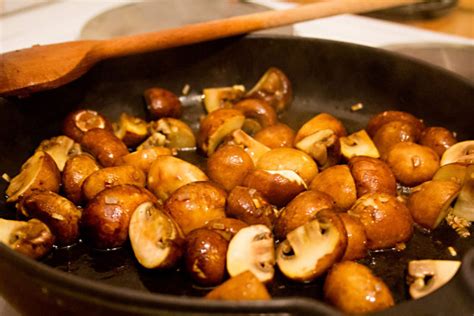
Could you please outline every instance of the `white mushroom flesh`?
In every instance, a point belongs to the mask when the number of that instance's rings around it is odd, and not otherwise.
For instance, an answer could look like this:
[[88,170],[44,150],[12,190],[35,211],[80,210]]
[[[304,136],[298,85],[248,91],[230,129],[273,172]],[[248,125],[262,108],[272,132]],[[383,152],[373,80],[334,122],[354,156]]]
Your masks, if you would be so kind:
[[7,201],[15,201],[25,192],[32,186],[39,174],[41,170],[44,166],[45,153],[42,151],[38,151],[31,157],[22,165],[20,173],[11,180],[6,192],[8,199]]
[[231,87],[208,88],[204,89],[203,92],[204,100],[203,98],[205,109],[209,113],[218,109],[226,106],[226,104],[239,99],[245,92],[245,87],[242,85],[235,85]]
[[346,137],[340,137],[341,153],[347,160],[355,156],[366,156],[376,158],[380,157],[379,151],[365,130],[361,130]]
[[409,276],[414,280],[410,285],[409,292],[412,298],[417,299],[427,295],[444,285],[455,275],[461,264],[461,261],[441,260],[417,260],[409,262],[408,269]]
[[298,142],[295,146],[296,148],[301,150],[310,155],[317,162],[319,166],[323,166],[327,163],[328,157],[327,148],[334,145],[337,140],[337,137],[332,129],[324,129],[316,132],[304,138]]
[[239,129],[234,131],[232,135],[234,144],[243,146],[244,150],[248,153],[255,165],[257,165],[258,161],[263,155],[271,150],[271,149],[253,138],[243,131],[243,130]]
[[63,171],[65,163],[71,155],[80,153],[81,151],[80,146],[74,142],[71,138],[61,135],[41,142],[36,151],[44,151],[48,153],[53,159],[56,163],[60,171]]
[[155,123],[151,125],[152,131],[160,133],[166,136],[165,146],[171,148],[175,148],[181,150],[195,150],[196,144],[196,140],[194,135],[190,127],[185,123],[177,119],[171,118],[162,118]]
[[226,257],[227,261],[226,265],[228,273],[232,277],[248,270],[254,274],[261,282],[267,282],[273,279],[274,273],[275,256],[274,247],[274,239],[271,231],[266,225],[251,225],[240,230],[231,240],[229,244]]
[[333,252],[340,242],[340,232],[330,223],[321,223],[316,219],[299,227],[287,234],[287,239],[281,243],[277,248],[277,263],[279,268],[284,275],[291,279],[303,281],[308,281],[313,279],[317,273],[318,263],[320,259]]
[[159,268],[169,263],[170,257],[176,255],[172,252],[177,251],[176,246],[176,241],[183,238],[181,233],[176,223],[165,213],[159,209],[153,206],[152,202],[145,202],[137,207],[132,216],[130,221],[129,232],[129,236],[132,248],[139,263],[146,268],[150,269]]
[[210,135],[207,144],[207,148],[204,148],[209,157],[226,136],[241,128],[243,125],[245,120],[245,116],[241,115],[236,115],[226,120],[216,129],[214,133]]
[[474,140],[466,140],[468,141],[459,142],[455,144],[446,150],[443,154],[440,162],[440,166],[452,163],[457,163],[474,164]]

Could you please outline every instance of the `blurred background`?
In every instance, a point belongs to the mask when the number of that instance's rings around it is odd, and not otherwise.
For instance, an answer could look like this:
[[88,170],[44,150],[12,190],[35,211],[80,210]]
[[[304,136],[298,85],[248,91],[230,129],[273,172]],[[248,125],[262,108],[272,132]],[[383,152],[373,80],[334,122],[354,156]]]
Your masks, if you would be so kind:
[[[0,52],[5,52],[38,44],[44,44],[81,39],[100,39],[151,31],[214,19],[257,12],[271,9],[284,9],[298,4],[315,2],[310,0],[294,0],[290,1],[262,0],[245,1],[231,0],[166,0],[144,1],[118,0],[0,0]],[[279,34],[321,38],[349,42],[386,49],[410,56],[446,68],[474,82],[474,0],[432,0],[415,5],[361,15],[344,15],[296,24],[292,26],[264,31],[268,34]],[[0,298],[0,315],[7,316],[18,315]]]
[[[268,0],[150,0],[146,1],[128,0],[0,0],[0,52],[4,52],[27,47],[37,44],[46,44],[81,39],[101,39],[152,31],[215,19],[258,12],[270,9],[283,9],[300,4],[312,2],[334,0],[290,0],[286,1]],[[359,15],[343,15],[315,20],[286,27],[268,30],[262,33],[313,37],[341,41],[388,49],[438,65],[474,80],[474,0],[428,0],[418,4]]]

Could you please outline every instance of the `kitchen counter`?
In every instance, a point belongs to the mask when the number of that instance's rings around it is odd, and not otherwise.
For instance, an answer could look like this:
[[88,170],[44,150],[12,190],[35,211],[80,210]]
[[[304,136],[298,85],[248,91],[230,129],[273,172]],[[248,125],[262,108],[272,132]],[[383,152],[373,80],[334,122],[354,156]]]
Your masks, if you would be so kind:
[[[436,43],[440,45],[465,45],[474,46],[474,14],[470,5],[473,1],[460,1],[464,6],[457,9],[445,16],[438,19],[427,21],[406,21],[402,24],[398,21],[387,22],[362,16],[344,15],[296,24],[293,29],[294,35],[299,36],[315,37],[350,42],[376,47],[385,47],[404,44]],[[45,44],[78,39],[83,25],[94,16],[129,2],[127,1],[100,0],[92,1],[84,1],[65,0],[46,3],[14,12],[0,17],[0,52],[4,52],[31,46],[37,44]],[[0,315],[7,316],[18,315],[0,297]],[[294,5],[280,2],[260,0],[256,2],[280,9]]]

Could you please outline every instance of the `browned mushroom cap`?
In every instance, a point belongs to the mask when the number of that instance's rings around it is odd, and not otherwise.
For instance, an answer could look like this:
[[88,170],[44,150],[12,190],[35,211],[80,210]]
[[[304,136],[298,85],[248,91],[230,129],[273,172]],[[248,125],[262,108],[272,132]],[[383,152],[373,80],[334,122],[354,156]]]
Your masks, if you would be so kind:
[[423,131],[425,127],[422,121],[411,114],[406,112],[398,111],[385,111],[378,114],[371,118],[367,126],[366,130],[370,136],[374,137],[376,132],[384,125],[389,122],[396,121],[401,121],[406,122],[413,125],[416,129],[418,135]]
[[320,173],[316,175],[310,185],[310,190],[317,190],[325,193],[329,195],[334,199],[336,206],[344,210],[348,209],[353,205],[357,198],[356,186],[348,165],[336,165],[324,170]]
[[150,169],[153,162],[160,156],[170,156],[175,153],[172,149],[164,147],[155,147],[157,146],[139,150],[128,154],[119,158],[116,163],[117,166],[122,165],[131,165],[136,167],[143,171],[146,175]]
[[270,295],[267,290],[264,284],[258,280],[252,272],[247,271],[239,274],[231,278],[214,289],[205,296],[206,299],[221,300],[267,300],[271,299]]
[[[165,138],[163,146],[173,148],[180,150],[194,150],[196,146],[196,140],[192,130],[186,123],[178,119],[172,118],[161,118],[160,120],[152,122],[148,125],[152,133],[152,137],[157,137],[155,133],[161,133]],[[141,145],[141,149],[145,147],[145,145]]]
[[317,115],[303,125],[298,131],[295,138],[295,144],[299,142],[303,139],[319,131],[328,129],[333,131],[337,137],[343,137],[347,135],[346,130],[342,122],[330,114],[326,113],[322,113]]
[[165,213],[161,206],[150,202],[146,202],[141,204],[134,210],[130,220],[129,231],[129,236],[131,245],[136,258],[141,265],[148,269],[167,268],[174,266],[181,257],[183,253],[184,241],[184,237],[179,227],[169,215]]
[[281,240],[285,239],[288,233],[300,226],[301,226],[314,219],[318,212],[325,209],[334,209],[335,203],[331,196],[322,192],[314,190],[309,191],[306,191],[299,194],[289,202],[287,206],[283,209],[275,223],[274,233],[277,239]]
[[346,230],[347,236],[347,246],[343,256],[342,260],[355,260],[363,258],[368,255],[367,242],[367,236],[364,227],[358,218],[351,215],[347,213],[338,213],[339,216],[343,223]]
[[358,199],[352,208],[347,212],[358,218],[364,226],[367,236],[367,247],[370,249],[381,249],[393,247],[398,243],[402,243],[407,241],[413,236],[413,220],[407,207],[394,196],[383,193],[371,193],[365,195]]
[[67,198],[71,201],[77,205],[82,202],[82,185],[86,178],[100,168],[96,161],[93,157],[88,154],[80,154],[70,157],[66,163],[62,175],[62,179],[63,189]]
[[55,162],[50,155],[42,151],[38,151],[32,156],[22,165],[20,173],[13,178],[5,192],[8,197],[7,202],[12,203],[16,202],[23,197],[28,195],[35,191],[41,191],[46,190],[54,192],[58,192],[59,190],[61,179],[60,172]]
[[76,142],[80,142],[84,134],[88,131],[95,128],[104,129],[110,132],[114,131],[113,130],[112,125],[104,116],[97,112],[92,110],[82,109],[70,113],[65,119],[63,125],[63,131],[65,135],[71,138]]
[[339,139],[341,147],[341,153],[343,157],[347,160],[355,156],[366,156],[376,158],[381,157],[377,148],[374,144],[371,139],[368,135],[365,130],[361,130],[346,137],[342,137]]
[[453,145],[448,149],[444,153],[441,159],[441,165],[445,165],[451,163],[456,163],[474,164],[474,140],[469,140],[460,142]]
[[185,253],[185,265],[187,273],[189,274],[194,281],[202,285],[209,286],[219,284],[223,281],[226,269],[226,258],[228,241],[217,232],[204,228],[199,228],[192,231],[186,236]]
[[265,101],[261,99],[252,98],[248,98],[240,101],[235,104],[233,108],[241,111],[245,116],[247,118],[253,119],[257,121],[261,128],[263,128],[276,124],[278,120],[277,115],[273,107],[271,106]]
[[62,173],[67,160],[74,155],[81,153],[81,149],[79,144],[74,142],[71,138],[61,135],[62,136],[55,137],[42,141],[38,147],[35,151],[43,151],[47,152],[56,163],[58,168]]
[[165,202],[165,209],[179,225],[185,235],[194,229],[202,227],[211,220],[225,217],[225,204],[227,195],[226,192],[210,182],[204,181],[186,184],[175,191]]
[[407,202],[407,206],[410,211],[413,218],[416,223],[428,229],[435,229],[447,215],[449,211],[449,207],[452,201],[458,196],[460,189],[460,185],[451,181],[428,181],[413,189],[411,194]]
[[256,224],[263,224],[270,228],[273,228],[273,224],[275,220],[276,209],[270,204],[263,197],[256,189],[239,186],[236,186],[229,194],[227,201],[226,212],[227,216],[234,217],[241,220],[246,223],[251,225]]
[[203,93],[204,97],[203,101],[207,114],[221,108],[231,108],[233,103],[241,98],[245,92],[245,87],[241,85],[236,85],[229,87],[225,87],[209,88],[203,89]]
[[34,259],[40,258],[47,254],[52,249],[55,238],[46,224],[37,219],[32,219],[27,222],[11,220],[0,219],[0,241],[12,249]]
[[205,225],[203,227],[218,233],[228,241],[230,241],[235,235],[235,234],[243,228],[249,226],[248,224],[240,220],[233,218],[218,218],[211,220]]
[[126,184],[135,185],[141,187],[145,187],[146,177],[144,173],[137,167],[129,165],[121,165],[123,166],[109,167],[100,169],[90,174],[84,181],[82,185],[82,197],[87,201],[91,200],[94,197],[100,192],[105,189],[113,186]]
[[422,145],[427,146],[431,148],[441,157],[445,151],[457,142],[455,137],[452,132],[447,129],[443,127],[428,127],[422,132],[421,137],[419,143]]
[[294,140],[295,136],[295,131],[287,125],[282,123],[277,123],[277,124],[264,128],[259,131],[254,135],[254,139],[261,143],[270,148],[289,147],[293,147]]
[[373,137],[374,142],[382,156],[383,160],[389,151],[392,146],[400,142],[415,142],[419,139],[420,135],[420,131],[418,127],[411,123],[404,121],[391,121],[381,126],[377,131]]
[[283,207],[297,195],[306,189],[306,185],[303,179],[293,171],[287,170],[280,171],[260,170],[253,170],[245,177],[242,185],[247,187],[256,189],[258,191],[266,198],[268,202],[278,207]]
[[119,121],[115,124],[114,122],[114,133],[119,139],[123,141],[126,146],[130,147],[134,147],[138,145],[146,139],[149,134],[147,122],[142,119],[138,117],[133,116],[123,112],[120,116]]
[[254,274],[261,282],[267,282],[272,280],[274,275],[274,270],[275,258],[273,237],[270,229],[264,225],[253,225],[241,229],[231,240],[228,246],[226,262],[228,274],[232,277],[248,270]]
[[244,123],[245,117],[241,111],[233,109],[218,109],[208,114],[201,122],[197,140],[200,149],[209,156],[214,152],[217,147],[227,135],[229,135],[236,130],[240,129]]
[[288,109],[291,104],[293,97],[292,88],[291,83],[285,74],[279,69],[275,67],[270,67],[256,84],[246,95],[246,97],[263,99],[275,109],[278,114]]
[[252,170],[254,169],[254,164],[250,156],[246,153],[244,149],[235,145],[226,145],[221,147],[208,158],[207,163],[207,174],[211,180],[221,185],[226,191],[230,191],[235,187],[241,184],[246,175]]
[[431,180],[433,176],[439,168],[440,164],[438,155],[431,148],[413,143],[402,142],[392,146],[387,156],[386,161],[393,173],[396,179],[402,184],[408,186],[414,186],[422,183],[426,181]]
[[324,288],[324,295],[327,301],[334,306],[345,313],[352,314],[358,314],[379,311],[389,308],[395,304],[390,290],[384,282],[373,274],[370,269],[358,263],[350,261],[344,261],[333,266],[328,275],[325,281]]
[[95,128],[85,132],[81,140],[81,144],[85,150],[92,154],[103,166],[108,167],[113,166],[120,157],[128,154],[129,152],[125,144],[111,132],[105,129]]
[[188,183],[199,181],[207,181],[208,179],[204,172],[197,167],[190,163],[181,159],[171,156],[159,156],[152,164],[149,171],[147,181],[147,186],[156,196],[164,201],[175,191],[179,188]]
[[77,241],[79,234],[79,222],[81,218],[81,212],[72,202],[61,196],[51,191],[34,192],[21,200],[18,208],[24,215],[30,218],[36,218],[48,225],[55,236],[57,244],[62,246],[71,244]]
[[330,211],[324,211],[318,213],[315,219],[299,227],[292,231],[286,236],[286,240],[280,243],[277,248],[277,263],[280,270],[285,276],[293,280],[303,282],[310,281],[322,274],[341,258],[344,253],[347,243],[346,231],[338,215]]
[[181,103],[176,95],[170,91],[162,88],[156,87],[145,90],[144,95],[145,101],[150,115],[152,119],[157,119],[163,117],[180,117],[182,112],[182,107]]
[[305,181],[306,185],[309,185],[318,172],[318,167],[311,157],[302,151],[291,148],[275,148],[263,154],[258,161],[256,165],[256,169],[263,170],[269,170],[276,171],[289,170],[293,171],[301,177]]
[[114,248],[122,246],[128,238],[130,219],[133,213],[139,205],[145,202],[157,203],[156,199],[150,192],[143,188],[132,185],[118,185],[106,189],[102,191],[93,198],[84,209],[81,223],[83,235],[88,243],[97,248],[102,249]]
[[350,159],[348,165],[356,185],[358,198],[368,193],[375,193],[375,192],[391,194],[392,195],[396,195],[396,179],[389,167],[382,161],[378,159],[369,157],[358,156]]
[[417,299],[427,295],[433,292],[444,285],[454,277],[461,264],[461,261],[441,260],[414,260],[409,262],[408,267],[408,273],[412,281],[410,285],[409,291],[411,298]]

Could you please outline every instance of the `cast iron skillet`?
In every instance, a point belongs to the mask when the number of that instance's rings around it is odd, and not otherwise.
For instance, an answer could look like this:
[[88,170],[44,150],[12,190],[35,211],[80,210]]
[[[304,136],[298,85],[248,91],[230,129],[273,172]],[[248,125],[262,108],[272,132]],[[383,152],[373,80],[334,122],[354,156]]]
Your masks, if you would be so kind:
[[[295,127],[319,112],[327,111],[342,119],[350,132],[364,127],[370,116],[383,110],[396,109],[407,111],[425,119],[428,125],[441,125],[456,131],[459,139],[472,139],[474,87],[459,77],[431,66],[376,49],[330,41],[285,37],[259,37],[254,36],[216,41],[154,53],[111,60],[100,64],[84,77],[64,87],[22,99],[0,100],[0,170],[14,176],[40,141],[60,133],[60,124],[67,113],[78,107],[96,108],[114,121],[122,111],[146,117],[141,92],[155,84],[179,93],[186,83],[197,93],[205,87],[242,83],[250,88],[268,67],[277,66],[287,73],[294,86],[295,99],[290,112],[281,119]],[[305,315],[338,314],[334,309],[316,300],[321,298],[322,279],[303,285],[285,281],[279,274],[269,289],[275,299],[270,302],[239,303],[206,301],[192,297],[204,295],[208,290],[193,286],[182,271],[144,271],[135,261],[129,246],[113,252],[100,252],[89,249],[83,243],[66,249],[56,250],[41,263],[25,258],[0,245],[0,293],[24,314],[68,315],[79,314],[93,315],[104,314],[122,315],[171,314],[178,312],[185,314],[286,313]],[[418,231],[404,252],[378,252],[364,262],[391,287],[398,305],[381,314],[469,314],[474,310],[473,277],[474,238],[460,240],[450,228],[443,226],[429,236]],[[466,259],[463,269],[449,284],[428,297],[409,302],[405,282],[406,263],[411,259],[453,259],[445,249],[452,245],[459,253],[454,259]],[[196,121],[202,112],[199,106],[186,110],[185,119]],[[1,217],[13,217],[14,213],[1,199]],[[349,107],[358,102],[364,103],[364,110],[351,113]],[[4,191],[6,184],[2,182],[0,189]]]

